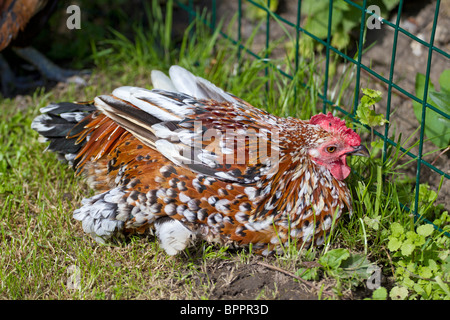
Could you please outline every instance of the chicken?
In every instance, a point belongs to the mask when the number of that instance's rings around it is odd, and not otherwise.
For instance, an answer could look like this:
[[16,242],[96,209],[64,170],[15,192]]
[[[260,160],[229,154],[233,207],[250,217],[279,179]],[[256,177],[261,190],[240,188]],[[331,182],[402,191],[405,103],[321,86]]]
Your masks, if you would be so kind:
[[151,232],[156,235],[167,254],[174,255],[199,239],[237,247],[252,245],[252,251],[265,255],[282,252],[289,243],[300,245],[322,244],[332,225],[342,214],[344,210],[351,210],[351,196],[344,180],[351,172],[345,157],[352,155],[368,156],[368,151],[362,144],[359,135],[330,113],[314,115],[309,121],[277,117],[255,107],[178,66],[172,66],[169,71],[170,78],[158,70],[152,71],[153,90],[127,86],[115,89],[111,95],[102,95],[87,103],[55,103],[41,109],[42,114],[33,119],[32,128],[41,134],[44,141],[50,141],[49,148],[68,161],[78,172],[86,175],[88,183],[98,192],[93,197],[82,200],[82,206],[74,211],[73,217],[82,222],[83,230],[100,242],[130,234]]
[[[35,49],[30,46],[31,41],[43,27],[56,8],[58,0],[0,0],[0,52],[10,45],[16,54],[33,65],[48,79],[58,81],[66,81],[82,84],[86,83],[82,78],[75,76],[78,72],[60,68]],[[11,92],[11,87],[20,85],[20,80],[15,77],[12,71],[4,58],[0,54],[0,74],[2,82],[2,92],[5,94]]]

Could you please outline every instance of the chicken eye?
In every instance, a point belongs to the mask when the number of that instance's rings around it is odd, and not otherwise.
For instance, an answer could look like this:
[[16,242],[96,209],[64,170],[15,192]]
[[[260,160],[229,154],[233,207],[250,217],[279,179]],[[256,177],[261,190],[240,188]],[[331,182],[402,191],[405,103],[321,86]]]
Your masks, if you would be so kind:
[[330,146],[326,148],[326,149],[328,153],[332,153],[336,151],[336,147],[334,146]]

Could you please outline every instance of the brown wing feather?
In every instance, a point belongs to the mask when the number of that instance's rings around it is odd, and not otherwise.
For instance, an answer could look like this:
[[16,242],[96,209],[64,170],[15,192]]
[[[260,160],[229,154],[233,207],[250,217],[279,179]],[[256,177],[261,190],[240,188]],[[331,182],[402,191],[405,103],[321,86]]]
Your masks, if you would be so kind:
[[77,138],[76,144],[85,143],[75,159],[75,165],[78,174],[82,172],[85,164],[89,161],[95,162],[110,152],[122,141],[131,135],[126,130],[122,128],[112,120],[104,115],[94,112],[81,121],[80,124],[89,123],[84,126],[84,129],[73,135],[68,134],[68,138]]

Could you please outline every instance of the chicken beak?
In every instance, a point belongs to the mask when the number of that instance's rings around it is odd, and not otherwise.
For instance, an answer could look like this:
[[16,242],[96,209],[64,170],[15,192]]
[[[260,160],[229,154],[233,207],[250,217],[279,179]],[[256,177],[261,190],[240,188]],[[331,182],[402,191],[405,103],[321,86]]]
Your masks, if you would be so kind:
[[353,150],[346,153],[346,154],[350,155],[354,155],[368,157],[370,156],[370,154],[367,148],[363,145],[358,145],[360,146],[353,147]]

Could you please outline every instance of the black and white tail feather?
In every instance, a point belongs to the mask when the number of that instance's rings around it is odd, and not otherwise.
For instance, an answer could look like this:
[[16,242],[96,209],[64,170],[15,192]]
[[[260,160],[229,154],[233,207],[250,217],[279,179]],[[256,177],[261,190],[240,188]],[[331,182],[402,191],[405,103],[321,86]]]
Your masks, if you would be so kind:
[[[237,99],[206,80],[196,76],[179,66],[172,66],[169,71],[170,78],[160,71],[152,71],[151,78],[154,88],[153,90],[127,86],[115,89],[111,96],[104,95],[96,97],[93,104],[61,103],[52,104],[41,109],[42,114],[34,119],[31,127],[42,135],[41,142],[50,141],[48,149],[56,152],[71,164],[83,145],[75,143],[76,138],[70,139],[66,135],[78,133],[71,130],[90,113],[98,110],[102,112],[149,146],[156,149],[176,164],[182,164],[181,148],[189,147],[190,130],[180,130],[179,125],[186,116],[201,111],[201,103],[197,100],[210,99],[220,102],[237,103]],[[108,191],[83,200],[82,207],[74,211],[74,218],[82,222],[84,231],[100,242],[121,234],[126,222],[122,220],[121,209],[126,201],[124,189],[117,187]],[[195,238],[195,234],[179,221],[164,217],[155,220],[156,235],[167,253],[173,255],[184,249],[190,240]],[[214,166],[214,155],[205,154],[197,157],[204,169]],[[170,139],[185,142],[179,144],[171,143]],[[124,102],[129,102],[140,109],[133,108]],[[75,128],[83,129],[84,125],[79,125]]]
[[[40,142],[50,142],[47,149],[57,153],[61,160],[65,159],[67,161],[72,165],[75,157],[82,147],[82,144],[75,144],[76,138],[68,138],[69,133],[74,134],[78,133],[74,127],[88,115],[96,110],[95,106],[91,104],[81,104],[75,103],[64,102],[60,103],[53,103],[45,107],[40,109],[41,115],[37,116],[32,122],[31,127],[41,135],[39,139]],[[78,130],[82,130],[83,126],[82,124],[77,126]]]

